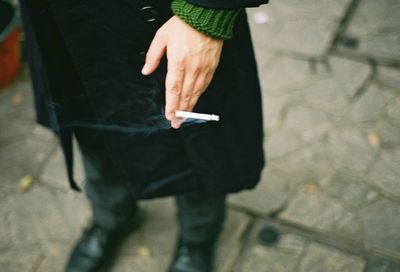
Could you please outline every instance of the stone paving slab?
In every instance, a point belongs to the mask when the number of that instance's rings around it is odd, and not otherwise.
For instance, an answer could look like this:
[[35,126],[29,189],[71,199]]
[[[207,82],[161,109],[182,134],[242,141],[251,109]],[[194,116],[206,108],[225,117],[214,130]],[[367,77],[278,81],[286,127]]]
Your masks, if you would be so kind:
[[397,69],[389,67],[377,67],[377,76],[376,81],[383,85],[391,88],[395,91],[398,92],[400,89],[400,71]]
[[343,36],[358,39],[358,46],[355,48],[346,48],[339,45],[339,49],[352,54],[359,54],[378,58],[383,58],[387,60],[393,60],[400,61],[400,55],[399,41],[400,37],[400,22],[398,15],[400,12],[400,3],[396,0],[383,0],[379,1],[369,0],[361,0],[354,14],[347,30]]
[[377,272],[375,271],[384,272],[396,272],[400,271],[400,262],[392,261],[386,259],[373,257],[369,260],[366,266],[365,272]]
[[[162,199],[139,202],[146,213],[146,220],[139,230],[131,235],[125,240],[114,265],[112,271],[118,272],[131,271],[165,271],[171,259],[175,243],[176,234],[175,207],[172,197]],[[239,253],[241,236],[249,223],[249,218],[242,214],[233,211],[228,213],[223,233],[219,243],[218,254],[216,261],[217,265],[217,271],[230,271],[229,268],[235,260]],[[36,271],[39,272],[62,272],[70,250],[76,238],[66,241],[47,241],[42,250],[44,257]],[[81,229],[85,224],[80,224]],[[80,234],[79,229],[75,234]]]
[[380,190],[384,194],[388,196],[394,197],[395,199],[400,200],[400,185],[399,187],[400,179],[400,167],[399,169],[400,161],[400,149],[396,149],[383,152],[378,160],[374,166],[372,166],[367,179],[370,183],[376,185]]
[[329,157],[336,171],[345,171],[353,173],[353,175],[360,175],[365,174],[378,158],[379,151],[374,148],[368,140],[368,136],[359,130],[343,128],[335,130],[330,133],[326,143],[327,152],[329,153]]
[[63,242],[55,242],[51,241],[46,243],[46,248],[42,250],[43,254],[37,267],[34,271],[37,272],[62,272],[64,268],[67,261],[68,261],[69,253],[73,245],[73,241]]
[[19,248],[14,248],[8,249],[4,251],[0,251],[0,266],[2,271],[9,272],[13,272],[32,271],[41,261],[43,257],[42,253],[37,251],[37,246],[24,246]]
[[331,155],[327,150],[326,144],[323,141],[301,146],[294,152],[277,159],[270,158],[269,163],[269,167],[273,169],[276,168],[282,173],[279,177],[284,180],[293,180],[298,184],[304,183],[325,184],[337,170],[335,166],[332,162]]
[[312,76],[313,76],[309,62],[295,59],[285,56],[275,56],[271,64],[259,67],[261,84],[263,88],[263,94],[274,97],[293,94],[295,92],[301,90],[309,84]]
[[272,214],[280,210],[284,207],[291,196],[297,185],[297,180],[293,179],[282,179],[283,174],[276,170],[267,169],[263,172],[260,183],[256,190],[246,191],[239,193],[229,195],[229,203],[237,207],[244,208],[250,211],[263,215],[267,215]]
[[[372,68],[368,65],[336,57],[327,58],[325,61],[313,62],[302,60],[297,60],[287,56],[278,56],[274,58],[274,65],[259,67],[263,88],[264,122],[268,137],[284,128],[295,128],[288,135],[302,133],[301,138],[312,142],[317,137],[321,136],[338,121],[347,120],[350,113],[352,101],[362,87],[372,75]],[[383,103],[387,103],[393,95],[391,90],[383,98]],[[295,135],[291,140],[284,140],[289,145],[294,143],[299,136]],[[364,113],[365,106],[361,104],[360,108]],[[274,156],[275,149],[268,153]],[[283,150],[281,145],[277,150]],[[386,89],[387,87],[380,87]]]
[[12,191],[17,189],[20,179],[28,175],[34,176],[37,174],[41,164],[44,161],[55,146],[55,141],[50,132],[40,126],[35,124],[35,114],[33,108],[33,98],[28,70],[24,66],[16,82],[0,93],[0,173],[2,173],[0,187]]
[[387,113],[390,118],[393,119],[393,123],[396,123],[398,127],[400,120],[400,97],[397,97],[391,104],[388,109],[388,111]]
[[327,135],[333,128],[331,117],[325,112],[305,105],[301,105],[295,104],[288,109],[284,124],[283,123],[282,129],[288,129],[299,133],[300,138],[303,143],[314,143],[319,141]]
[[2,173],[2,177],[1,186],[5,186],[17,189],[19,181],[25,176],[29,175],[33,176],[37,175],[41,165],[56,145],[56,142],[49,136],[47,131],[39,127],[35,127],[39,129],[31,130],[30,134],[26,135],[25,138],[20,138],[11,142],[8,144],[1,147],[0,152],[0,173]]
[[272,271],[270,272],[287,271],[293,271],[298,265],[304,253],[306,243],[306,239],[298,235],[286,232],[282,233],[281,234],[277,244],[273,246],[265,246],[259,238],[259,233],[262,228],[266,226],[272,226],[278,229],[277,226],[269,224],[269,222],[261,219],[255,222],[255,223],[247,236],[244,247],[244,254],[242,255],[233,271],[238,272],[252,271],[257,272]]
[[395,95],[386,88],[382,86],[378,86],[374,84],[370,84],[367,89],[361,98],[353,105],[350,116],[352,121],[355,123],[364,122],[369,122],[376,121],[386,112],[386,108],[389,103],[395,98]]
[[326,186],[322,189],[329,195],[337,199],[344,205],[352,209],[356,209],[368,204],[378,199],[380,196],[367,182],[365,176],[358,176],[344,172],[337,172],[326,182]]
[[333,233],[338,236],[344,237],[351,240],[362,241],[362,230],[360,225],[357,221],[354,213],[346,207],[339,201],[325,194],[316,186],[312,184],[305,184],[299,191],[290,202],[287,208],[280,216],[281,219],[326,233]]
[[305,91],[306,101],[311,105],[318,109],[320,109],[333,115],[339,116],[344,114],[350,105],[351,101],[353,97],[365,82],[371,74],[371,69],[369,65],[347,60],[343,58],[329,58],[326,63],[325,67],[321,66],[318,70],[316,70],[313,82]]
[[[294,232],[287,228],[283,228],[267,220],[261,220],[256,222],[249,235],[245,247],[245,252],[239,262],[234,271],[240,272],[245,271],[263,272],[267,271],[271,272],[302,271],[300,272],[317,271],[335,271],[340,272],[344,271],[353,272],[362,271],[365,266],[365,261],[359,256],[342,252],[334,248],[313,241]],[[275,245],[265,245],[259,237],[260,231],[265,227],[272,227],[280,231],[280,237]]]
[[[147,221],[140,232],[132,235],[131,239],[127,240],[124,247],[121,252],[121,256],[125,257],[130,256],[129,261],[127,259],[119,264],[119,259],[115,271],[125,271],[121,266],[131,263],[131,269],[137,265],[139,270],[146,268],[146,264],[153,263],[150,265],[164,268],[167,267],[171,258],[175,243],[177,227],[175,219],[175,208],[171,197],[164,200],[157,200],[143,201],[142,203],[148,214]],[[229,271],[229,268],[235,260],[239,253],[241,236],[249,224],[249,218],[242,214],[231,211],[227,215],[227,220],[224,225],[224,230],[220,239],[216,261],[217,267],[217,271]],[[140,262],[143,258],[145,262]],[[163,272],[163,269],[158,270]]]
[[266,139],[267,143],[266,144],[266,149],[269,150],[268,158],[272,160],[287,157],[297,151],[304,147],[304,142],[301,136],[301,132],[291,129],[286,129],[284,130],[280,130],[270,136]]
[[366,246],[369,248],[374,248],[390,255],[396,258],[400,259],[400,234],[399,230],[400,222],[400,203],[387,200],[380,200],[361,209],[359,217],[364,229]]
[[0,208],[1,218],[7,218],[7,220],[1,220],[1,232],[5,234],[5,239],[2,239],[2,245],[15,246],[26,245],[35,243],[45,245],[46,241],[69,241],[76,238],[83,224],[88,221],[88,210],[85,199],[82,194],[58,192],[42,186],[36,186],[34,185],[32,189],[24,193],[15,194],[7,198]]
[[252,30],[258,35],[253,35],[255,42],[267,50],[291,51],[297,53],[305,54],[315,56],[322,56],[329,48],[331,43],[335,36],[339,23],[348,7],[350,0],[344,0],[330,1],[328,0],[318,1],[318,5],[312,0],[293,1],[289,0],[281,0],[279,1],[273,1],[269,4],[256,9],[248,9]]
[[[34,185],[29,191],[22,193],[16,193],[8,197],[2,204],[0,208],[0,215],[3,220],[0,221],[0,232],[1,244],[0,257],[2,260],[2,267],[10,267],[12,272],[15,267],[16,271],[35,271],[27,269],[17,270],[21,266],[20,262],[23,262],[24,267],[35,267],[40,265],[47,255],[50,257],[59,252],[66,255],[71,246],[71,242],[77,238],[83,225],[88,221],[88,209],[85,201],[82,195],[71,193],[58,192],[43,187],[39,185]],[[58,249],[56,244],[64,246]]]
[[239,267],[239,268],[234,271],[244,271],[262,272],[269,271],[274,272],[283,271],[294,271],[300,262],[304,249],[305,241],[301,237],[289,235],[283,235],[281,243],[277,247],[271,248],[260,245],[253,245]]
[[[18,88],[14,85],[12,89],[0,93],[1,104],[0,111],[0,140],[3,145],[25,137],[30,134],[32,130],[35,126],[34,121],[35,115],[31,104],[32,102],[32,93],[30,89],[30,82],[17,84]],[[14,122],[10,122],[10,120],[14,120]]]
[[365,265],[365,261],[361,258],[356,256],[352,256],[336,250],[321,245],[315,244],[308,245],[306,254],[304,258],[300,264],[299,272],[317,272],[321,271],[340,272],[352,272],[363,271]]
[[396,146],[400,146],[400,137],[397,135],[400,135],[400,122],[392,122],[389,120],[381,120],[376,124],[375,129],[376,133],[379,137],[379,145],[382,146],[391,147]]

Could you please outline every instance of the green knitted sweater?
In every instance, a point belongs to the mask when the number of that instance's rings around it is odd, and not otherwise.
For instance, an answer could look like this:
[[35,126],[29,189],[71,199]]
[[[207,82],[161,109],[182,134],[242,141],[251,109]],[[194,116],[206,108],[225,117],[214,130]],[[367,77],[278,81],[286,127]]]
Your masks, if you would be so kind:
[[234,22],[240,10],[241,9],[215,9],[205,8],[188,3],[186,0],[172,0],[171,7],[174,14],[190,25],[195,28],[199,31],[205,34],[214,38],[223,40],[230,39],[233,35]]

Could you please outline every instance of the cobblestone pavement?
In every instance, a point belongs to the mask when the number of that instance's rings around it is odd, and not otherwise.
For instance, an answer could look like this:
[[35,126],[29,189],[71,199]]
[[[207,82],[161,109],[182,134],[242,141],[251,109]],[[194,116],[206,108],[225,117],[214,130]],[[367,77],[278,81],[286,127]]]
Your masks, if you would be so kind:
[[[400,0],[272,0],[271,4],[248,10],[262,83],[268,165],[256,190],[230,196],[228,217],[219,248],[218,271],[287,272],[337,271],[400,272],[400,26]],[[17,82],[0,94],[0,268],[6,272],[54,272],[61,271],[71,246],[91,217],[84,196],[69,191],[60,150],[51,134],[34,123],[29,76],[25,68]],[[128,239],[121,251],[113,271],[163,271],[170,260],[176,233],[175,208],[171,198],[141,202],[149,215],[143,228]],[[279,229],[280,235],[277,244],[265,243],[269,228]],[[84,178],[78,161],[76,165],[79,180]]]

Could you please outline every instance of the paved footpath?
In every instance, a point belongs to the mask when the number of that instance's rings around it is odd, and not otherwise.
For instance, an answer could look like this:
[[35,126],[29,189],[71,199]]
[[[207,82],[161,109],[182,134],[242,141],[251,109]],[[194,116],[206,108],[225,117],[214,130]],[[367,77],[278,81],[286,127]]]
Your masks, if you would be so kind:
[[[256,190],[230,196],[228,217],[218,252],[218,272],[313,272],[400,272],[400,37],[400,0],[272,0],[270,5],[248,10],[263,89],[266,140],[265,145],[268,158],[268,165]],[[0,265],[3,272],[61,272],[71,247],[90,218],[88,204],[82,195],[68,190],[61,154],[54,137],[48,132],[34,123],[31,88],[28,72],[24,69],[17,82],[0,93]],[[149,215],[142,229],[130,237],[123,246],[113,271],[163,271],[170,260],[176,234],[175,209],[172,198],[141,202]],[[280,230],[280,237],[274,245],[266,243],[270,227]],[[79,160],[76,165],[79,180],[84,180]]]

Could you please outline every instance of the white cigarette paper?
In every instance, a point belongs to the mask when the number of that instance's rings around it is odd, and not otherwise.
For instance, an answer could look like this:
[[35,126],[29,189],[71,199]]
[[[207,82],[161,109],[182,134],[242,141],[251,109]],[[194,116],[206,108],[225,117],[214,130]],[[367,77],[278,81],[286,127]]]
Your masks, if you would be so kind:
[[176,117],[183,118],[189,118],[201,120],[212,121],[219,121],[220,119],[219,115],[209,114],[198,113],[183,111],[176,111]]

